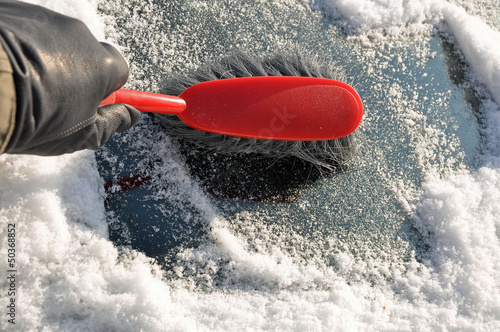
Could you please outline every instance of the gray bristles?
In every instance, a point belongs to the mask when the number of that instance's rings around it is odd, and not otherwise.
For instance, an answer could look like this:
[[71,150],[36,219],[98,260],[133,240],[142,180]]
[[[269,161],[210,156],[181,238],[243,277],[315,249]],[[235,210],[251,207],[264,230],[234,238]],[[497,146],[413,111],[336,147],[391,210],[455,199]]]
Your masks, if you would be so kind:
[[[215,150],[224,154],[253,153],[278,158],[293,156],[329,169],[344,165],[353,155],[354,145],[351,136],[329,141],[282,141],[242,138],[202,132],[188,127],[174,115],[156,114],[169,134],[183,138],[202,147]],[[289,54],[279,53],[268,57],[258,58],[241,52],[237,52],[219,61],[211,63],[195,71],[182,76],[171,77],[164,82],[160,93],[179,96],[185,89],[195,84],[206,81],[240,77],[263,76],[295,76],[328,78],[343,81],[343,75],[339,69],[334,66],[322,67],[298,53]]]

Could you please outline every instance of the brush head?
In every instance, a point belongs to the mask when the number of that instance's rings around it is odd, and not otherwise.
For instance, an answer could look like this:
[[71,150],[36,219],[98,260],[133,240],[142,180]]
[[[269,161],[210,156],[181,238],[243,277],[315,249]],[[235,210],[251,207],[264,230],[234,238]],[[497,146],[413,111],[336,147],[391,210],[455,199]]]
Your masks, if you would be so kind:
[[[203,132],[191,128],[183,123],[177,116],[168,114],[154,114],[167,132],[174,136],[182,138],[198,146],[227,154],[256,154],[274,158],[295,157],[322,167],[330,169],[342,166],[351,158],[354,152],[354,147],[352,135],[335,140],[313,141],[281,141],[235,137]],[[341,70],[334,65],[322,66],[297,52],[291,54],[279,53],[266,57],[259,57],[239,52],[235,53],[217,62],[211,62],[207,65],[185,75],[179,75],[171,77],[164,81],[160,93],[177,96],[194,84],[207,81],[241,77],[268,76],[293,76],[326,78],[344,81],[344,76]]]

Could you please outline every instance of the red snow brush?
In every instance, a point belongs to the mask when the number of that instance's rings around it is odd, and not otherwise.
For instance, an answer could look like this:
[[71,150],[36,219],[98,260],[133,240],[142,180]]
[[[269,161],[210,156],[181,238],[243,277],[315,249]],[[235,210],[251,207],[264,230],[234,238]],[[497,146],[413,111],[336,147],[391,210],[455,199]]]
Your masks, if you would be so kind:
[[179,97],[122,89],[116,91],[102,101],[101,105],[120,103],[126,103],[143,112],[150,112],[175,114],[188,126],[201,131],[232,136],[270,140],[309,141],[330,140],[344,137],[352,133],[360,124],[363,113],[362,101],[356,91],[348,84],[335,80],[323,78],[284,76],[262,76],[225,79],[198,83],[185,90]]

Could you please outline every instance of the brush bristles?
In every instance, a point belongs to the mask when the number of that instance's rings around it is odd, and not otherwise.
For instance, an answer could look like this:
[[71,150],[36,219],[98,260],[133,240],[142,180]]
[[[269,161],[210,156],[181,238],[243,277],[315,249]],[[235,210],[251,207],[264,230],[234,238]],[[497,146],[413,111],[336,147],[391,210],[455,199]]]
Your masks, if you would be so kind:
[[[157,114],[156,116],[170,134],[183,138],[199,146],[227,154],[252,153],[276,158],[280,158],[293,156],[312,163],[316,165],[330,169],[344,165],[353,156],[354,146],[351,135],[340,139],[321,141],[282,141],[244,138],[208,133],[193,129],[186,125],[175,115]],[[264,76],[294,76],[328,78],[343,81],[344,79],[342,72],[334,66],[321,67],[316,63],[297,52],[292,54],[279,53],[266,58],[258,58],[241,52],[237,52],[216,63],[214,62],[184,76],[171,77],[164,82],[160,93],[178,96],[189,87],[200,82],[241,77]]]

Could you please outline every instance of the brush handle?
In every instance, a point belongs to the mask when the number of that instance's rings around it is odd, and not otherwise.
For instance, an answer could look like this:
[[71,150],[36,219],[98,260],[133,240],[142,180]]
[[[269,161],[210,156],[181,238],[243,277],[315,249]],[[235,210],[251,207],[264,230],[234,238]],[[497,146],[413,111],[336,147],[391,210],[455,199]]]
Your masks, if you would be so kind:
[[136,108],[142,112],[166,113],[169,114],[180,114],[186,107],[185,101],[181,98],[174,96],[165,95],[126,89],[119,89],[111,94],[100,103],[100,105],[106,105],[120,103],[128,104]]

